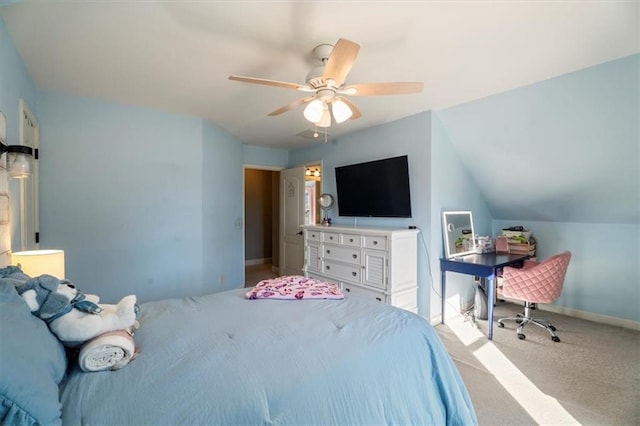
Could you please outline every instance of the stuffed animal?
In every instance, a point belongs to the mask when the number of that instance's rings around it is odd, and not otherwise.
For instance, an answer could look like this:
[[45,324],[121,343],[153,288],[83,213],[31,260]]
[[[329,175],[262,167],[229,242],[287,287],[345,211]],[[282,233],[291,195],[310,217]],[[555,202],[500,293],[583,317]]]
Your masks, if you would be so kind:
[[50,329],[65,346],[73,348],[81,345],[94,337],[110,331],[133,329],[137,328],[136,318],[138,309],[136,295],[130,295],[123,298],[115,305],[99,304],[99,297],[94,295],[86,295],[77,291],[74,285],[68,280],[61,280],[49,275],[42,275],[30,279],[23,284],[17,287],[18,292],[23,298],[33,314],[44,320],[48,324]]

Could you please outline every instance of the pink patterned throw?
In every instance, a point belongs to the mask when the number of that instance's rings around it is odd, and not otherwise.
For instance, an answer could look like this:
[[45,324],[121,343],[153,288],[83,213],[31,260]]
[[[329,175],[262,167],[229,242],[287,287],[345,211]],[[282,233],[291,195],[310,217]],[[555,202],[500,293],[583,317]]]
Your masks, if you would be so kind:
[[300,276],[283,276],[272,279],[262,280],[246,294],[246,299],[285,299],[289,300],[302,299],[343,299],[344,297],[339,288],[334,284]]

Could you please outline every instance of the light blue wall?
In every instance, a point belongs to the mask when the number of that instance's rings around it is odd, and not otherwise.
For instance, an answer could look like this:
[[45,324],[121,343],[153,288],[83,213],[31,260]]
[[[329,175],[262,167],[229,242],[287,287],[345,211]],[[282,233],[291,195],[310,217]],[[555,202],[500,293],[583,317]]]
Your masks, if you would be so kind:
[[243,148],[243,163],[246,165],[255,165],[279,168],[286,168],[289,163],[289,151],[284,149],[278,149],[244,145]]
[[83,291],[100,295],[105,302],[114,302],[126,294],[135,293],[141,301],[203,293],[203,281],[203,120],[193,117],[181,116],[90,99],[45,92],[38,93],[41,122],[41,198],[41,238],[44,246],[65,249],[67,276]]
[[464,165],[478,184],[495,218],[580,223],[640,223],[640,145],[639,141],[640,93],[640,53],[520,88],[436,112],[447,132]]
[[[441,314],[440,296],[441,292],[441,280],[439,259],[445,256],[442,228],[442,212],[451,211],[468,210],[472,212],[474,225],[474,232],[478,235],[492,235],[491,223],[492,217],[476,182],[462,163],[450,140],[446,130],[443,126],[437,113],[432,113],[431,128],[432,149],[430,155],[432,176],[431,183],[431,221],[432,237],[430,241],[432,254],[431,263],[434,284],[432,301],[430,307],[431,319]],[[447,298],[449,305],[447,309],[448,314],[468,308],[474,294],[471,277],[461,274],[447,273]],[[460,299],[455,301],[455,295],[459,295]],[[453,295],[453,300],[449,299]]]
[[509,221],[497,220],[492,223],[496,234],[505,227],[522,225],[531,230],[537,241],[538,259],[542,260],[567,249],[572,252],[572,258],[568,269],[562,294],[555,304],[576,310],[640,322],[640,226],[631,224],[592,224],[561,222]]
[[166,113],[90,99],[45,92],[39,92],[39,107],[42,112],[41,211],[41,229],[43,245],[65,249],[68,275],[83,291],[101,295],[104,301],[114,301],[126,294],[135,293],[141,301],[204,294],[243,286],[242,225],[242,144],[235,138],[200,118]]
[[203,160],[203,206],[204,210],[203,221],[203,283],[205,293],[215,292],[244,286],[243,219],[243,175],[242,171],[243,157],[242,146],[237,139],[210,123],[205,122],[202,154]]
[[[27,72],[23,62],[14,45],[7,31],[3,18],[0,16],[0,110],[5,116],[7,125],[6,129],[7,145],[14,145],[19,144],[19,102],[22,98],[38,120],[38,113],[36,105],[37,95],[35,85]],[[13,218],[11,225],[12,245],[13,249],[20,248],[21,239],[19,217],[19,203],[12,203],[11,217]],[[9,179],[10,196],[16,200],[19,193],[19,184],[17,180]]]
[[434,122],[441,124],[460,160],[460,167],[468,171],[489,207],[493,236],[505,226],[522,225],[528,226],[538,241],[540,260],[563,250],[571,250],[574,256],[565,283],[565,289],[557,304],[572,309],[640,322],[640,223],[640,174],[639,107],[640,55],[634,55],[535,84],[434,113]]
[[340,217],[336,206],[330,214],[335,224],[366,226],[380,226],[406,228],[410,225],[416,225],[421,231],[419,247],[418,272],[419,287],[418,302],[419,313],[427,316],[430,301],[428,260],[423,241],[430,241],[430,231],[431,212],[429,204],[431,195],[430,174],[431,164],[429,154],[431,141],[429,132],[431,116],[429,113],[421,113],[398,121],[349,134],[327,143],[320,142],[317,144],[291,151],[290,156],[290,166],[302,164],[322,159],[323,171],[322,184],[324,192],[336,194],[334,167],[355,163],[403,155],[408,155],[412,209],[412,219],[382,218],[362,218]]

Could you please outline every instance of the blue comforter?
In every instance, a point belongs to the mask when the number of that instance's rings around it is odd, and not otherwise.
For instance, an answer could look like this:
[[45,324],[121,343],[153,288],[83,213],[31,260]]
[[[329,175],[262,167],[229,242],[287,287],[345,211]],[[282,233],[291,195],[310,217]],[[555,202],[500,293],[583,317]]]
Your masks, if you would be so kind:
[[75,367],[60,386],[63,424],[114,424],[121,425],[208,424],[235,425],[277,424],[316,425],[339,424],[435,424],[476,424],[477,420],[466,389],[453,363],[430,324],[413,313],[350,295],[343,300],[246,300],[244,288],[205,296],[146,303],[142,305],[139,318],[141,326],[134,336],[141,354],[132,363],[117,371],[84,373]]

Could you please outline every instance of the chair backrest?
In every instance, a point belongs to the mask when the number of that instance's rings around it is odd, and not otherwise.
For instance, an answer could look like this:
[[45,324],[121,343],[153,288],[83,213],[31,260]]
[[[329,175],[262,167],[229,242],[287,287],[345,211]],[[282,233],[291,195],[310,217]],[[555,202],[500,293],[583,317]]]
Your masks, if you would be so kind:
[[520,269],[508,267],[505,267],[503,271],[503,286],[502,293],[505,298],[513,298],[534,303],[551,303],[560,296],[569,262],[571,258],[571,252],[566,251],[550,257],[544,261],[539,263],[529,263],[531,266]]

